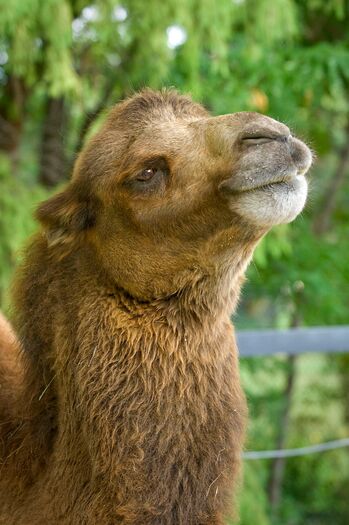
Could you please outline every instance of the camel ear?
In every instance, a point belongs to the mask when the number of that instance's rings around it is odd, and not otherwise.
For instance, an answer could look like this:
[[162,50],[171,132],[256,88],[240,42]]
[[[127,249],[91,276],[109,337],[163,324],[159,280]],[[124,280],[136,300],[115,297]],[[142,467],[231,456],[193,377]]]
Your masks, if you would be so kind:
[[53,245],[70,242],[80,234],[94,226],[96,220],[97,202],[77,187],[72,184],[66,188],[62,193],[57,194],[40,204],[36,211],[36,217],[44,227],[49,245]]

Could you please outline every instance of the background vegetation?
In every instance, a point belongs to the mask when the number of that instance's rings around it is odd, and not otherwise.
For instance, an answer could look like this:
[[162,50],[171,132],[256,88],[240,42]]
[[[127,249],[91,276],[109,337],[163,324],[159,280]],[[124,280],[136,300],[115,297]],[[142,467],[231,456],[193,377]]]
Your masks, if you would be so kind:
[[[253,110],[268,114],[285,122],[311,145],[317,154],[317,162],[312,172],[310,204],[297,223],[273,229],[257,251],[241,306],[235,320],[238,328],[341,324],[349,322],[349,230],[349,5],[347,0],[123,0],[10,0],[0,0],[0,303],[2,309],[8,309],[7,288],[22,243],[35,226],[31,217],[34,205],[68,178],[77,152],[104,117],[103,109],[142,86],[174,86],[193,95],[215,113]],[[349,435],[349,357],[331,355],[287,359],[283,357],[243,360],[242,366],[243,379],[250,406],[249,449],[273,449],[282,446],[300,446]],[[341,450],[280,462],[266,460],[246,463],[244,485],[241,495],[241,525],[344,525],[349,523],[349,450]]]

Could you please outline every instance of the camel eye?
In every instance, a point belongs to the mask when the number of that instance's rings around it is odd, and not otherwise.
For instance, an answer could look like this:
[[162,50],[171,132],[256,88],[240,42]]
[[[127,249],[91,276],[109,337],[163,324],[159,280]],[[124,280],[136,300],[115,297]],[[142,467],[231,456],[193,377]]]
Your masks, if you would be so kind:
[[149,168],[142,171],[137,175],[136,180],[144,182],[150,181],[159,170],[158,170],[155,168]]
[[123,185],[133,192],[140,194],[152,194],[165,188],[169,174],[169,170],[168,165],[165,159],[161,157],[157,157],[148,160],[139,171],[135,171],[132,176],[125,179]]

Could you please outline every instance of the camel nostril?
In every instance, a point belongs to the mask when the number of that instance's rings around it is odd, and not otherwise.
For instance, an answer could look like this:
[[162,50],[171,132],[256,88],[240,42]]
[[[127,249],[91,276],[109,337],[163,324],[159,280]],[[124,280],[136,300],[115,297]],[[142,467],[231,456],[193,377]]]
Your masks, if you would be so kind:
[[292,159],[297,169],[299,175],[305,174],[311,166],[312,162],[312,156],[311,152],[307,146],[303,142],[293,137],[291,142],[290,140],[290,151]]
[[279,140],[277,141],[285,143],[289,142],[292,137],[291,135],[281,135],[275,140]]

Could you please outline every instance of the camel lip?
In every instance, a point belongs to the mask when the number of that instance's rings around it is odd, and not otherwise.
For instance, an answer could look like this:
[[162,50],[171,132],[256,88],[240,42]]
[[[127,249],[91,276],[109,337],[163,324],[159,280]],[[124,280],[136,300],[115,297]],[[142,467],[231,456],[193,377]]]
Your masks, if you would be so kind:
[[246,193],[253,192],[259,190],[271,190],[275,188],[280,188],[284,187],[286,189],[292,190],[295,185],[302,179],[305,178],[304,175],[307,170],[301,171],[303,172],[294,173],[264,182],[261,184],[249,187],[237,188],[239,187],[232,187],[231,182],[231,178],[227,179],[220,184],[219,189],[227,192],[232,195],[238,195]]
[[284,188],[288,190],[295,190],[297,185],[300,180],[305,178],[303,174],[298,174],[291,177],[284,178],[266,183],[261,185],[256,186],[237,192],[242,193],[251,192],[259,190],[272,190],[276,188]]

